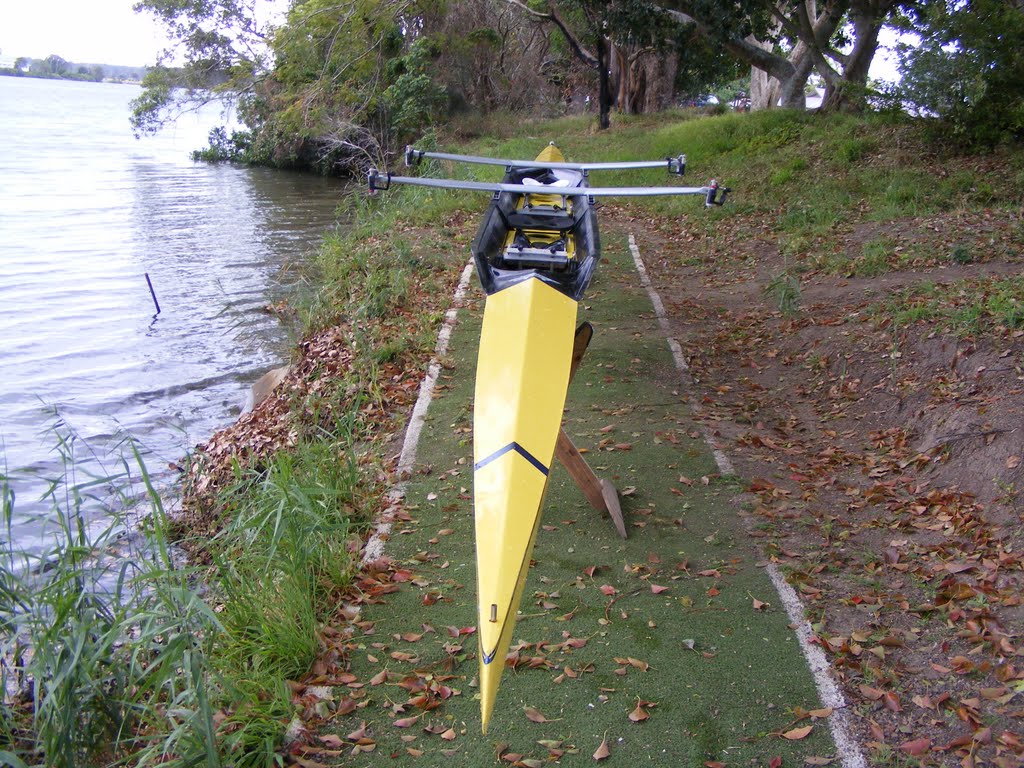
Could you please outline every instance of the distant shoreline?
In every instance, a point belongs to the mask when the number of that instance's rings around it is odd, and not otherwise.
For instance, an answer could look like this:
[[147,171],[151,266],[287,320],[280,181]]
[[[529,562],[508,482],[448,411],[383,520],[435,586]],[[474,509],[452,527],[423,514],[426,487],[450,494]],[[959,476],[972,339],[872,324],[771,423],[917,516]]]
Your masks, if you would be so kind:
[[59,80],[74,82],[95,83],[107,83],[118,84],[141,85],[141,79],[115,78],[105,78],[97,80],[89,76],[76,74],[66,75],[61,75],[23,72],[17,71],[10,68],[0,68],[0,76],[34,79]]

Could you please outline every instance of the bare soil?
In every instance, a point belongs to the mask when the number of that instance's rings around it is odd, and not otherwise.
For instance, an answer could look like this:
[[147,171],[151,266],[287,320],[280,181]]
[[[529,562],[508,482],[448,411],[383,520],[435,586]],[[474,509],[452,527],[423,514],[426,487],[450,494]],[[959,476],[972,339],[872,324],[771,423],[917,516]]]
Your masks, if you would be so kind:
[[[830,248],[856,259],[866,242],[886,238],[893,250],[890,267],[877,277],[861,278],[809,269],[794,274],[781,240],[759,221],[740,215],[725,219],[733,233],[715,236],[684,222],[629,221],[689,363],[705,421],[750,488],[738,502],[769,555],[781,564],[803,599],[818,640],[829,656],[875,765],[1024,766],[1024,460],[1024,330],[999,327],[963,338],[922,323],[898,328],[874,306],[897,290],[928,282],[953,285],[966,278],[1021,273],[1022,260],[1010,234],[1021,220],[1010,212],[979,213],[954,212],[925,219],[854,225],[833,233]],[[787,271],[799,278],[799,305],[785,314],[764,289],[773,278]],[[971,238],[975,262],[955,266],[942,246],[952,238]],[[920,255],[909,270],[900,252],[912,242]]]

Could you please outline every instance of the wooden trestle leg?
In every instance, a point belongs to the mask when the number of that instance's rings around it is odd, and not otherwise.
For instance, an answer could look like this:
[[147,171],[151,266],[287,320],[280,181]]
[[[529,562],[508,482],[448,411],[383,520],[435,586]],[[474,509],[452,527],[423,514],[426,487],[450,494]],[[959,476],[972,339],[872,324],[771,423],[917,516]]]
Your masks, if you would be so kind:
[[[588,501],[596,510],[609,513],[620,536],[626,538],[627,534],[617,492],[613,484],[608,480],[599,478],[583,457],[562,428],[556,441],[555,456],[562,464]],[[575,373],[593,336],[593,328],[589,322],[583,322],[576,331],[570,371],[570,382]]]

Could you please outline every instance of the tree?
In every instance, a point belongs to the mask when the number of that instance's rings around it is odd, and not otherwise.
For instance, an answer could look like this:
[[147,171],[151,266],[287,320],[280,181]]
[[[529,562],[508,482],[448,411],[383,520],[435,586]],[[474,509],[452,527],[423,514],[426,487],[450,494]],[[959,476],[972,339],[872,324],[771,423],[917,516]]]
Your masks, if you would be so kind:
[[28,71],[31,65],[32,60],[27,57],[17,57],[14,63],[14,69],[18,72],[24,72]]
[[542,101],[556,90],[555,80],[564,83],[568,74],[552,54],[552,45],[545,25],[535,24],[518,8],[503,0],[451,0],[443,6],[437,5],[424,11],[422,33],[433,41],[438,51],[432,78],[445,88],[453,110],[472,108],[488,111],[494,109],[527,109]]
[[905,102],[914,106],[922,113],[938,116],[953,137],[965,144],[992,144],[1004,139],[1024,139],[1024,7],[1017,0],[943,0],[928,4],[905,17],[903,28],[920,36],[920,45],[902,45],[902,79],[897,94]]
[[257,23],[255,0],[139,0],[135,9],[153,12],[163,22],[175,44],[145,76],[143,93],[134,103],[132,122],[137,132],[155,131],[182,111],[215,101],[234,103],[251,136],[244,142],[245,160],[282,167],[315,168],[328,174],[383,163],[396,142],[421,129],[447,101],[431,76],[436,49],[415,43],[423,37],[423,10],[440,3],[431,0],[294,0],[284,23],[275,29]]
[[899,0],[743,0],[724,7],[714,0],[667,0],[680,18],[691,20],[708,39],[719,41],[732,55],[764,74],[753,78],[760,94],[755,108],[768,108],[780,102],[783,107],[804,108],[804,86],[812,71],[817,71],[826,81],[826,97],[822,107],[823,111],[864,108],[868,69],[877,51],[879,30],[901,5]]
[[[826,81],[826,93],[821,109],[825,111],[848,110],[859,111],[866,105],[867,79],[870,66],[877,52],[880,32],[884,24],[900,5],[900,0],[850,0],[846,15],[846,27],[844,34],[828,39],[817,35],[806,11],[811,2],[796,3],[796,28],[789,22],[784,24],[791,34],[807,45],[816,70]],[[835,42],[845,43],[849,50],[843,51]]]
[[143,80],[143,94],[133,102],[132,126],[137,133],[153,133],[185,111],[216,101],[235,101],[251,93],[261,78],[267,74],[271,65],[268,27],[259,23],[255,8],[256,0],[140,0],[133,7],[136,12],[148,12],[163,24],[172,43],[158,57],[156,66],[148,70]]
[[45,70],[52,75],[62,76],[68,72],[70,68],[70,64],[60,56],[52,54],[45,59]]
[[422,9],[414,0],[361,0],[342,6],[330,0],[308,0],[292,7],[287,24],[275,32],[273,43],[277,66],[246,105],[242,117],[261,134],[254,146],[261,152],[273,147],[277,159],[296,159],[332,172],[347,166],[385,163],[388,154],[423,130],[443,104],[442,94],[432,77],[437,47],[419,41],[425,37]]
[[610,127],[610,111],[614,104],[624,111],[633,112],[651,111],[666,107],[672,95],[678,66],[678,46],[676,41],[681,31],[673,16],[664,9],[642,0],[565,0],[559,3],[549,0],[542,10],[528,6],[518,0],[508,0],[536,20],[554,25],[563,36],[573,54],[588,67],[597,71],[598,84],[599,128]]

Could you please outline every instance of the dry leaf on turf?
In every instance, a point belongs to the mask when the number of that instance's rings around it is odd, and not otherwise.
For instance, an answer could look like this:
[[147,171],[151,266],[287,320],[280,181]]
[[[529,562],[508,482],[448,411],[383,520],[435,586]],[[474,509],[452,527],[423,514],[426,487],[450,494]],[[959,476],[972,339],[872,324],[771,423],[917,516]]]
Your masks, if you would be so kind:
[[649,718],[649,713],[638,704],[636,708],[628,715],[629,719],[633,722],[641,722]]
[[524,712],[529,720],[535,723],[546,723],[551,721],[535,708],[531,707],[525,707]]
[[782,734],[783,738],[790,740],[800,740],[805,738],[813,731],[813,726],[809,725],[804,727],[795,728]]

